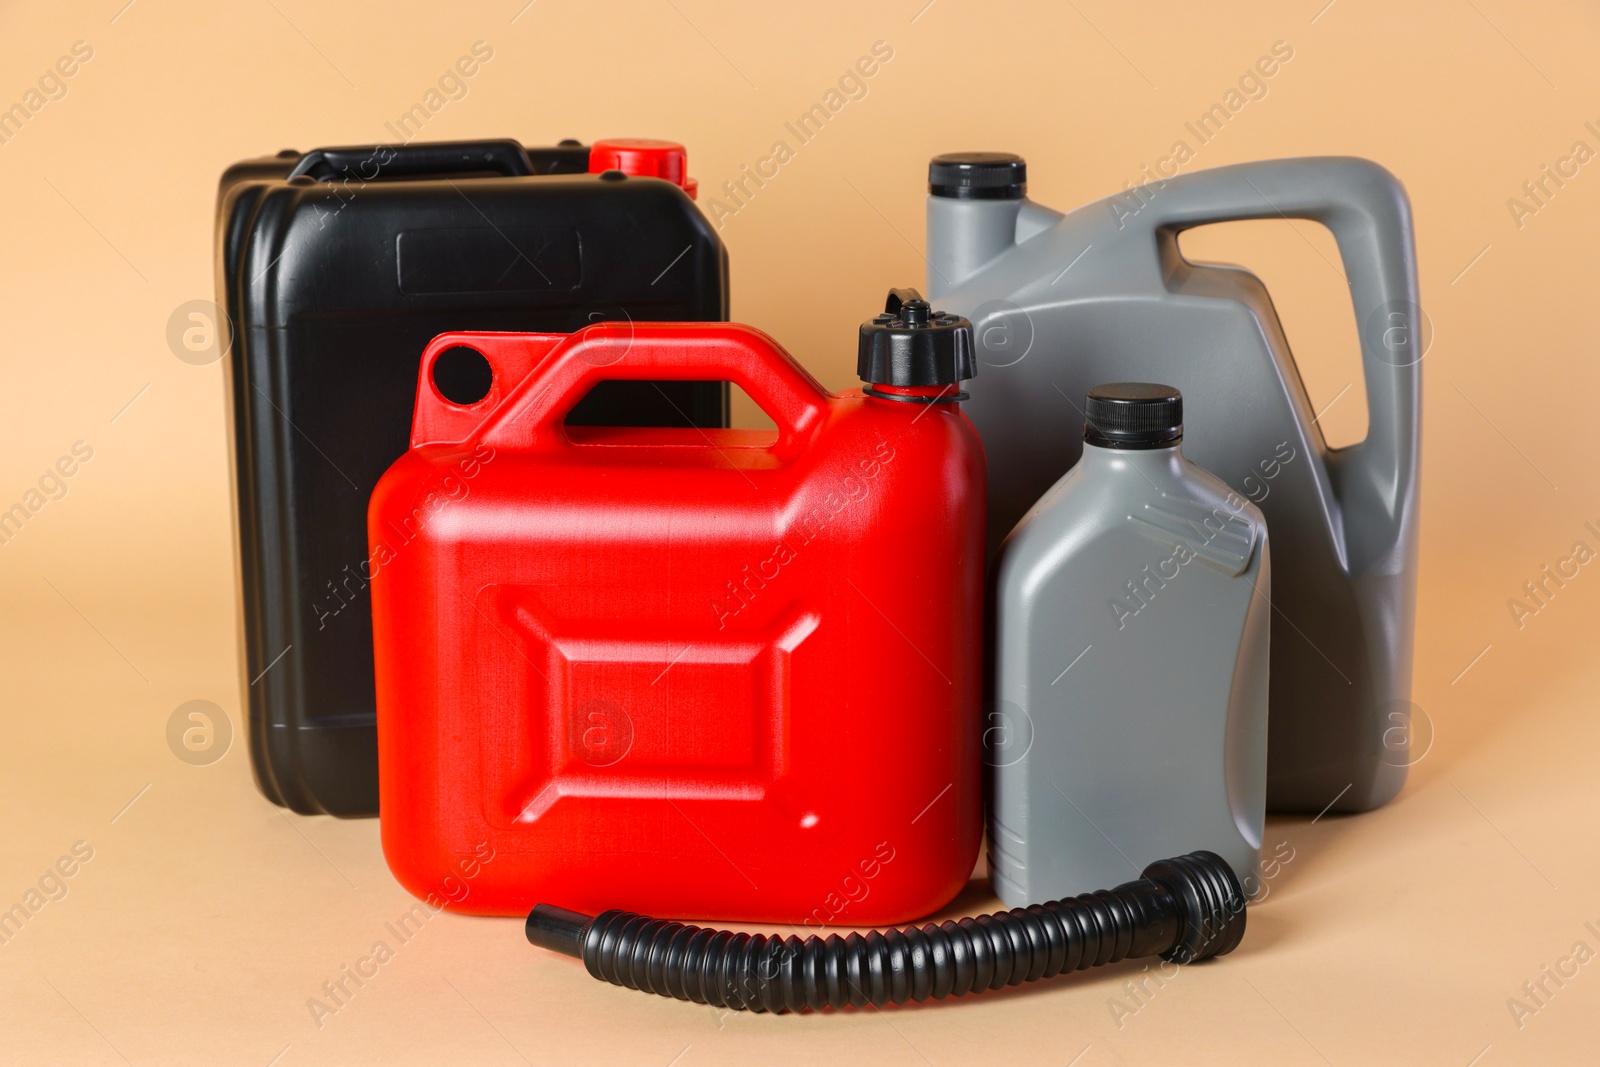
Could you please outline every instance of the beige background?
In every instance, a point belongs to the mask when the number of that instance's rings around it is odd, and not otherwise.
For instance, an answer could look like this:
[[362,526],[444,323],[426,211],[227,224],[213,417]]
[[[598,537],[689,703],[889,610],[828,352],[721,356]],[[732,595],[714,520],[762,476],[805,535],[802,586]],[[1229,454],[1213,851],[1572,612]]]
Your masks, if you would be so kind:
[[[0,17],[0,105],[19,100],[80,39],[95,54],[0,152],[0,509],[17,501],[80,439],[94,456],[0,553],[0,909],[19,901],[80,840],[94,855],[0,952],[0,1063],[86,1063],[797,1063],[957,1064],[1002,1053],[1042,1065],[1181,1062],[1470,1064],[1592,1062],[1600,963],[1588,964],[1519,1025],[1507,1002],[1583,943],[1600,950],[1596,692],[1600,565],[1588,566],[1518,630],[1506,602],[1581,539],[1600,549],[1600,468],[1594,463],[1595,263],[1600,242],[1600,163],[1589,163],[1519,228],[1506,201],[1600,126],[1600,16],[1592,5],[1488,0],[1116,4],[898,0],[794,5],[687,0],[357,4],[105,0],[91,4],[6,3]],[[756,159],[877,40],[895,50],[868,88],[722,228],[733,259],[735,317],[771,331],[833,388],[852,383],[854,328],[890,284],[920,283],[924,165],[936,151],[993,147],[1026,155],[1035,198],[1063,209],[1123,187],[1280,39],[1295,56],[1196,158],[1194,168],[1278,155],[1354,152],[1398,173],[1415,204],[1422,298],[1436,333],[1426,364],[1421,587],[1415,696],[1435,736],[1398,801],[1361,818],[1272,819],[1268,844],[1292,850],[1233,957],[1183,973],[1119,1026],[1109,1005],[1136,967],[936,1007],[803,1018],[734,1016],[612,989],[522,942],[517,921],[436,917],[320,1029],[306,1004],[411,904],[383,866],[375,822],[285,816],[254,793],[241,743],[209,767],[181,763],[165,742],[168,716],[191,698],[218,702],[239,725],[221,368],[180,362],[165,340],[173,309],[211,294],[215,178],[229,162],[285,147],[373,141],[479,39],[494,57],[426,127],[426,138],[657,136],[683,140],[707,195]],[[1356,440],[1364,428],[1352,321],[1331,239],[1311,224],[1258,223],[1192,234],[1190,252],[1247,263],[1268,280],[1333,439]],[[978,881],[956,907],[977,912],[994,903]]]

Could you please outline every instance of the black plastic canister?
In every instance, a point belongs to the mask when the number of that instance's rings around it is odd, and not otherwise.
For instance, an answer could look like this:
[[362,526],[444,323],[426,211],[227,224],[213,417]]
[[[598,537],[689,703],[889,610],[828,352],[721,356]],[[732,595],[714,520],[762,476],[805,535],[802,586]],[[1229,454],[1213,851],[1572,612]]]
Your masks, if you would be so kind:
[[[728,317],[727,254],[714,229],[693,203],[680,147],[663,142],[612,142],[594,155],[608,167],[641,162],[634,176],[615,169],[590,175],[591,148],[573,141],[531,150],[511,140],[293,150],[235,165],[222,176],[218,207],[218,285],[230,329],[230,386],[249,746],[257,782],[268,799],[302,813],[375,815],[378,796],[366,517],[368,497],[379,476],[407,449],[420,357],[428,341],[441,332],[471,330],[567,332],[601,321],[718,321]],[[586,425],[719,426],[727,422],[727,386],[721,382],[605,382],[577,404],[567,421]],[[435,383],[452,400],[486,388],[482,368],[468,356],[443,362]]]

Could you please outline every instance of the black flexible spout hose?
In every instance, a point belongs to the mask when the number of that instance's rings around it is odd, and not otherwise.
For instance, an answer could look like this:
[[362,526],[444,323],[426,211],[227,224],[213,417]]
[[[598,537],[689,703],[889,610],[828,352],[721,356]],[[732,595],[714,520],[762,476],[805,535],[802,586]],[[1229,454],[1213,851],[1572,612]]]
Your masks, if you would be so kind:
[[540,903],[527,918],[526,935],[533,944],[583,959],[592,977],[633,989],[719,1007],[777,1013],[923,1001],[999,988],[1126,959],[1157,955],[1180,964],[1224,954],[1237,947],[1245,928],[1245,894],[1228,864],[1214,853],[1201,851],[1149,865],[1141,878],[1110,890],[974,918],[880,932],[803,939],[718,931],[611,909],[593,917]]

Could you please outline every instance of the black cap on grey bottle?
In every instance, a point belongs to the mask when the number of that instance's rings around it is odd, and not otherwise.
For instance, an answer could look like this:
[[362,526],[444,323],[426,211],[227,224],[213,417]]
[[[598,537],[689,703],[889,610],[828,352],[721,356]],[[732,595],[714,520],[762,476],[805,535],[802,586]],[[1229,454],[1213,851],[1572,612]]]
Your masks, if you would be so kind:
[[1086,395],[1084,441],[1100,447],[1124,450],[1142,450],[1170,447],[1182,441],[1183,411],[1181,392],[1169,386],[1149,383],[1113,383],[1094,387]]
[[[890,289],[884,313],[861,325],[858,344],[858,375],[866,384],[864,393],[882,398],[917,403],[927,403],[966,399],[966,394],[957,391],[960,382],[976,376],[976,363],[971,324],[966,318],[934,310],[915,288]],[[946,387],[939,395],[930,397],[889,394],[873,389],[875,385],[909,388]]]
[[934,196],[968,200],[989,199],[1009,200],[1022,199],[1026,193],[1026,163],[1019,155],[999,152],[960,152],[943,154],[932,158],[929,167],[929,193]]

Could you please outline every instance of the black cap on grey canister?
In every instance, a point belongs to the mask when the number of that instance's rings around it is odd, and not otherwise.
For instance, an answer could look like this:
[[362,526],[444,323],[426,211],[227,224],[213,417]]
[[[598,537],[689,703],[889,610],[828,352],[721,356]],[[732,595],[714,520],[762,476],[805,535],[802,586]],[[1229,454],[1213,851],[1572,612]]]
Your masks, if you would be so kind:
[[1169,386],[1150,383],[1113,383],[1094,387],[1086,395],[1084,439],[1087,443],[1107,448],[1133,450],[1169,447],[1181,441],[1183,434],[1183,408],[1181,392]]
[[958,152],[935,156],[929,163],[929,191],[932,196],[973,200],[983,199],[1014,200],[1024,198],[1026,193],[1026,164],[1022,157],[1011,153],[993,152]]

